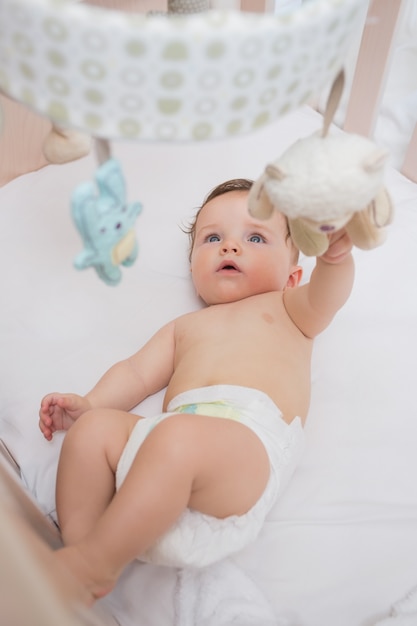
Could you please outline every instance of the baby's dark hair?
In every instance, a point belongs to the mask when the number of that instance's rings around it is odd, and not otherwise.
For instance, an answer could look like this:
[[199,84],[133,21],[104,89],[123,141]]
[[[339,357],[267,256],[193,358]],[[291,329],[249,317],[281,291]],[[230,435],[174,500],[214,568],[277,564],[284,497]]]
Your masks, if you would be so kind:
[[200,210],[210,201],[219,196],[232,191],[249,191],[255,182],[253,180],[242,178],[228,180],[222,183],[213,188],[208,194],[204,200]]
[[[193,219],[190,223],[189,226],[184,228],[184,232],[188,234],[190,243],[189,252],[189,259],[191,262],[191,257],[194,245],[197,219],[201,211],[207,203],[217,197],[233,191],[249,191],[254,183],[252,180],[244,178],[239,178],[235,179],[231,179],[219,184],[210,191],[205,198],[202,204],[198,209]],[[284,215],[287,227],[286,239],[290,238],[290,232],[287,218]],[[297,252],[297,260],[298,258],[298,250]],[[294,244],[291,245],[295,248]]]

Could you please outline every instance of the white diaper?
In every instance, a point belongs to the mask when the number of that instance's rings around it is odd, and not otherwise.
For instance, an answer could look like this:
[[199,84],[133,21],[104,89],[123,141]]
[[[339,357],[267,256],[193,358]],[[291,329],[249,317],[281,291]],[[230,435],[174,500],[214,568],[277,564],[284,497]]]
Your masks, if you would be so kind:
[[217,385],[192,390],[179,394],[168,404],[168,412],[151,418],[140,419],[135,426],[121,456],[116,473],[116,490],[122,484],[139,448],[150,431],[161,421],[181,412],[207,415],[221,418],[234,419],[248,426],[259,438],[266,448],[271,464],[270,478],[263,494],[256,504],[245,515],[236,515],[221,519],[192,510],[186,509],[171,528],[149,549],[138,557],[140,560],[160,565],[179,567],[189,566],[202,567],[226,557],[242,549],[257,537],[272,506],[292,475],[304,447],[304,433],[301,421],[297,416],[289,425],[282,418],[281,412],[266,394],[257,390],[234,385]]

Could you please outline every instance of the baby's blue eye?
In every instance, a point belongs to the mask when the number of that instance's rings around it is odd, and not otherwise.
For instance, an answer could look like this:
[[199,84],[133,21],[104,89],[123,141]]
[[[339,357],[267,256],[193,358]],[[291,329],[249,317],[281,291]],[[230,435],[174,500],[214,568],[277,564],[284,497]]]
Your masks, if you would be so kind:
[[249,237],[249,241],[254,243],[258,243],[265,242],[265,239],[261,236],[258,234],[254,234]]
[[220,241],[220,237],[218,235],[214,234],[207,236],[207,242],[213,242]]

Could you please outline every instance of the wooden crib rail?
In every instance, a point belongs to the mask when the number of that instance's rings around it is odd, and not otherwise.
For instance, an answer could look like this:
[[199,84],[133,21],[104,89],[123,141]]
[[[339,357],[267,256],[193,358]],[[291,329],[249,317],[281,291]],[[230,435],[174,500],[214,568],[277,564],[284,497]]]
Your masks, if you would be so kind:
[[83,608],[78,599],[83,594],[78,585],[66,571],[61,569],[53,555],[53,549],[61,545],[58,533],[30,499],[8,464],[4,455],[0,453],[0,593],[1,623],[16,626],[40,625],[49,626],[117,626],[116,620],[96,607],[89,609]]

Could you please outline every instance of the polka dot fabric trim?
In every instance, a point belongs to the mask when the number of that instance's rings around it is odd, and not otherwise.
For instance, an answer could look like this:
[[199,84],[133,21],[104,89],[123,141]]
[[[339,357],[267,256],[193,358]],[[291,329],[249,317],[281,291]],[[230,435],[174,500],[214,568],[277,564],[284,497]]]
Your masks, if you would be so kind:
[[294,12],[280,15],[252,14],[234,11],[213,11],[189,15],[140,15],[104,9],[62,0],[0,0],[0,89],[61,125],[79,128],[99,137],[165,141],[199,141],[233,136],[254,130],[304,103],[331,80],[343,64],[352,37],[360,26],[364,0],[315,0],[303,5]]

